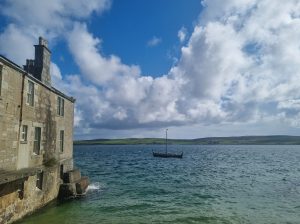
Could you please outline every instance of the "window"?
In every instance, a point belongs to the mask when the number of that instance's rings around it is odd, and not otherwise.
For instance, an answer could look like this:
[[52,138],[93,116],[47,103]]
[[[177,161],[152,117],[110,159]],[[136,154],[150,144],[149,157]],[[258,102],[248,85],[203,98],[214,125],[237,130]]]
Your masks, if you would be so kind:
[[24,182],[23,180],[20,184],[19,182],[18,195],[18,196],[21,201],[24,197]]
[[63,169],[64,171],[64,166],[62,165],[60,165],[60,178],[63,179],[64,174]]
[[43,172],[39,172],[41,173],[37,173],[36,185],[37,189],[38,187],[41,191],[43,187]]
[[64,132],[62,129],[60,132],[59,142],[60,144],[60,152],[63,152],[64,150]]
[[34,83],[28,80],[28,85],[27,100],[27,104],[31,106],[34,106]]
[[41,154],[40,153],[40,149],[41,137],[41,128],[39,127],[35,127],[34,143],[34,147],[33,152],[37,155]]
[[27,142],[27,141],[28,126],[27,125],[24,125],[22,126],[21,139],[22,142]]
[[57,114],[61,116],[64,116],[64,99],[60,97],[57,97]]

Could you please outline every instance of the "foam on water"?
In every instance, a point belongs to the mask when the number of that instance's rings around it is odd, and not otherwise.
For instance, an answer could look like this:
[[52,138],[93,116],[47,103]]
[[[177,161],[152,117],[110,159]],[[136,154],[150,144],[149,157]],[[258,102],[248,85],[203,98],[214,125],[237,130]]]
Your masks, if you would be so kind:
[[94,182],[96,183],[92,183],[88,186],[87,191],[100,190],[101,190],[101,186],[104,187],[99,183],[101,182]]

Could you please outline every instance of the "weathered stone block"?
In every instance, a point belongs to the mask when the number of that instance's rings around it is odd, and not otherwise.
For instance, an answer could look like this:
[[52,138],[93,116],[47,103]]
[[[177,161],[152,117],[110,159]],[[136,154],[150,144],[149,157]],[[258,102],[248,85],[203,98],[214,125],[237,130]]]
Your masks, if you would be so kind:
[[58,197],[59,200],[64,200],[75,197],[76,189],[75,183],[67,183],[60,185],[60,187]]
[[81,178],[81,174],[79,170],[77,169],[73,170],[72,170],[66,173],[64,173],[64,178],[63,176],[64,183],[74,183],[80,180]]
[[80,195],[84,194],[85,193],[87,188],[89,184],[89,178],[85,176],[81,178],[80,181],[79,180],[76,184],[76,193]]

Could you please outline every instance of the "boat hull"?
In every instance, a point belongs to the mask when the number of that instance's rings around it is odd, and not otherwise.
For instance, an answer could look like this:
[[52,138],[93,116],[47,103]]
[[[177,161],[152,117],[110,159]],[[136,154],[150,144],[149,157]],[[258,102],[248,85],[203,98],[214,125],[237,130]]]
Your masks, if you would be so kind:
[[168,158],[182,158],[183,156],[183,151],[181,154],[165,153],[153,152],[153,156],[155,157]]

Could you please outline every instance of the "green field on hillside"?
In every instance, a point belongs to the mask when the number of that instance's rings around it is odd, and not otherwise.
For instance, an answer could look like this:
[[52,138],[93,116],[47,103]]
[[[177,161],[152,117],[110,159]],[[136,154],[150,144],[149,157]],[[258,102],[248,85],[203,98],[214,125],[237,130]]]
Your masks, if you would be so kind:
[[[300,145],[300,136],[285,136],[281,135],[279,136],[251,136],[229,137],[215,137],[192,139],[168,139],[168,144],[189,145]],[[154,144],[165,144],[165,139],[161,138],[127,138],[125,139],[102,139],[86,140],[82,140],[74,141],[74,145],[130,145],[145,144],[149,145]]]

